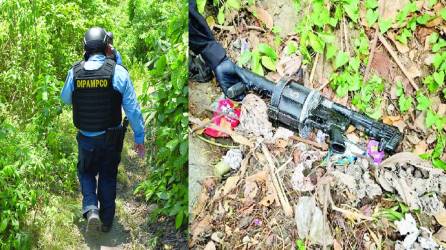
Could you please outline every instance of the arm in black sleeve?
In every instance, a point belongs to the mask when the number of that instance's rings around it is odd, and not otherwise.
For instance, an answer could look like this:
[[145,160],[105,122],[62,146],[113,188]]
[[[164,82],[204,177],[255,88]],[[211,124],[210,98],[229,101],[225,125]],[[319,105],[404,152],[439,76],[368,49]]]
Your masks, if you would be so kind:
[[189,0],[189,45],[191,50],[196,54],[201,54],[204,60],[210,65],[213,70],[221,63],[226,56],[226,52],[224,48],[217,42],[216,42],[208,25],[206,21],[202,15],[198,12],[196,2],[195,0]]

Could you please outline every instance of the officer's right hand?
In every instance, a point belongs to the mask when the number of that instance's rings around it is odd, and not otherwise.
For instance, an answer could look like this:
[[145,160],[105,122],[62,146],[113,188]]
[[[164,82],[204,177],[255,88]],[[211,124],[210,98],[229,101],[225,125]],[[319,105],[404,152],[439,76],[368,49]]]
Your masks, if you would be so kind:
[[135,142],[135,150],[138,156],[143,159],[145,155],[145,148],[144,144],[136,144]]
[[[240,71],[238,66],[232,62],[229,58],[226,58],[215,68],[214,72],[216,79],[223,91],[226,96],[228,95],[227,90],[232,86],[240,82],[243,82],[242,77],[241,71]],[[241,95],[234,98],[234,99],[238,101],[244,98],[244,94]]]

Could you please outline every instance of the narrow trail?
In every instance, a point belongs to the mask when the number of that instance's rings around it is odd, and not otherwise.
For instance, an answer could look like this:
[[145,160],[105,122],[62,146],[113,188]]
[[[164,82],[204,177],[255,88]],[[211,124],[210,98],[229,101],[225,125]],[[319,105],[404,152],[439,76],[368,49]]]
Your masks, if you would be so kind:
[[153,236],[146,230],[147,224],[147,220],[149,213],[154,207],[147,204],[136,196],[133,195],[133,191],[136,187],[146,176],[146,168],[143,160],[138,158],[132,148],[133,142],[133,134],[129,131],[126,135],[126,140],[122,155],[121,161],[118,171],[118,180],[116,204],[116,216],[111,231],[107,233],[89,234],[85,232],[86,222],[84,219],[79,220],[76,224],[82,237],[80,248],[85,249],[146,249],[146,245]]

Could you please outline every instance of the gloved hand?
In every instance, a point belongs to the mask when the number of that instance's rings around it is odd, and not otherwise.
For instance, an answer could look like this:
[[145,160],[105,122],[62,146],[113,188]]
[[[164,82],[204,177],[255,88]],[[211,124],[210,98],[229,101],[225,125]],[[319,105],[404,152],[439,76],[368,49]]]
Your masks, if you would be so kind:
[[[228,58],[226,58],[215,68],[214,73],[218,82],[224,93],[227,97],[227,90],[232,86],[240,82],[244,82],[242,79],[244,78],[242,72],[238,69],[241,69]],[[242,95],[235,97],[234,100],[239,101],[243,99],[245,95],[243,93]]]

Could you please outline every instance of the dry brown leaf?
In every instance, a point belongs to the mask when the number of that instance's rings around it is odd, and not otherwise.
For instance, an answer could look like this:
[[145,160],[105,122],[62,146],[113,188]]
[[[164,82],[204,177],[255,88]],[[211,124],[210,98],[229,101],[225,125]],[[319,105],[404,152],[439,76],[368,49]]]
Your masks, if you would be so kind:
[[403,132],[404,134],[404,128],[407,126],[405,122],[401,120],[400,120],[396,122],[393,122],[393,126],[396,126],[402,134]]
[[414,123],[416,127],[417,127],[424,132],[428,131],[427,130],[427,129],[425,125],[426,112],[424,111],[418,115],[415,120],[415,123]]
[[436,239],[442,242],[446,242],[446,228],[444,227],[442,227],[432,236]]
[[209,231],[211,228],[211,224],[210,226],[211,221],[211,217],[212,216],[208,215],[205,217],[200,221],[196,223],[193,223],[191,227],[192,241],[195,241],[197,237],[203,233]]
[[260,201],[260,204],[266,207],[267,207],[271,206],[274,202],[275,200],[275,196],[271,194],[266,196]]
[[408,66],[407,70],[410,77],[413,79],[417,77],[420,77],[422,73],[421,72],[419,68],[416,64],[412,63],[411,62],[410,66]]
[[207,190],[202,190],[199,197],[194,206],[192,212],[192,216],[194,217],[200,214],[203,209],[206,205],[208,203],[209,197]]
[[251,12],[255,13],[255,16],[263,23],[264,23],[266,28],[271,29],[273,28],[273,19],[271,15],[264,9],[260,7],[254,7],[250,8]]
[[227,179],[225,184],[223,188],[223,195],[226,195],[230,193],[236,186],[240,178],[238,175],[236,176],[232,176]]
[[379,1],[380,4],[379,9],[383,11],[383,14],[382,19],[385,20],[395,20],[395,18],[400,10],[406,5],[409,3],[409,0],[396,0],[392,1]]
[[428,144],[423,140],[421,141],[416,145],[414,150],[413,152],[418,155],[426,153],[427,147],[428,149]]
[[264,170],[261,171],[256,173],[250,176],[246,177],[246,182],[250,181],[254,181],[258,183],[263,182],[265,182],[267,177],[268,172]]
[[351,133],[357,129],[353,126],[351,125],[349,125],[348,129],[346,131],[347,135],[349,133]]
[[437,26],[441,24],[443,20],[442,17],[438,17],[428,22],[425,26],[428,27],[433,27]]
[[252,200],[256,197],[258,190],[257,184],[253,181],[247,181],[245,184],[244,194],[244,198],[250,199]]
[[438,223],[444,227],[446,227],[446,210],[442,210],[442,211],[434,215],[434,216]]
[[238,143],[249,147],[253,147],[253,143],[250,141],[245,137],[241,135],[234,132],[235,133],[231,133],[230,135],[233,140]]
[[204,249],[205,250],[216,250],[216,248],[215,244],[212,240],[208,242]]
[[333,246],[334,250],[343,250],[343,249],[340,243],[335,239],[333,241]]
[[441,116],[445,116],[446,114],[446,104],[441,103],[438,108],[437,115]]

